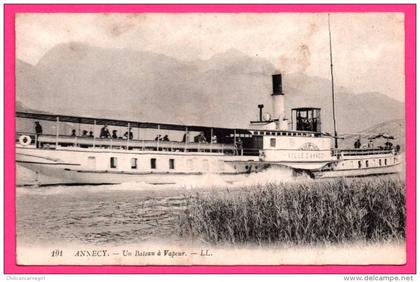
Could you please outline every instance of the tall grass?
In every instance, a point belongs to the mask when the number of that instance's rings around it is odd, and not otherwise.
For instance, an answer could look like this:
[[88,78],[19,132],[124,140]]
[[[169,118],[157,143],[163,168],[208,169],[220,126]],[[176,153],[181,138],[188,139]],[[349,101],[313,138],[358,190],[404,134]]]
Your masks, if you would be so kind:
[[382,177],[377,178],[347,179],[299,183],[270,184],[265,186],[255,186],[232,192],[226,189],[212,192],[190,195],[185,213],[180,219],[181,236],[204,240],[210,243],[230,243],[234,244],[249,243],[263,244],[270,243],[302,244],[339,243],[355,241],[380,241],[405,238],[405,184],[397,178]]

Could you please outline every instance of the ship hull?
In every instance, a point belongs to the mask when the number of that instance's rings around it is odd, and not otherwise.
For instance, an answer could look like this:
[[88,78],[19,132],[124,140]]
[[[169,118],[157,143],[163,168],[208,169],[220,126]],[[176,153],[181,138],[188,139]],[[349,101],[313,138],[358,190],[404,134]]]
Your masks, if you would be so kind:
[[50,179],[55,179],[51,182],[47,183],[42,180],[39,181],[39,184],[116,184],[126,182],[136,182],[140,181],[149,182],[164,183],[162,182],[170,183],[174,180],[168,175],[163,182],[161,175],[154,175],[132,174],[104,171],[92,171],[77,169],[64,165],[51,165],[27,162],[18,162],[21,166],[30,170],[41,176],[41,178],[46,177]]
[[358,169],[337,170],[325,171],[316,172],[313,174],[315,179],[326,178],[351,177],[361,177],[381,175],[392,174],[398,174],[402,172],[401,164],[395,164],[397,165],[392,165],[385,167],[378,167]]
[[[87,150],[46,150],[45,149],[27,148],[17,148],[16,157],[16,164],[34,172],[35,181],[19,184],[24,185],[36,183],[40,185],[63,184],[116,184],[130,182],[144,182],[150,184],[165,184],[186,183],[193,177],[199,178],[214,175],[227,182],[236,182],[253,173],[263,171],[263,165],[257,163],[258,159],[240,156],[228,156],[220,154],[202,154],[198,153],[194,155],[168,152],[134,152],[102,150],[91,151]],[[109,168],[109,161],[113,157],[119,165],[114,168]],[[248,159],[248,163],[232,164],[231,160],[242,160]],[[131,167],[133,159],[136,159],[136,168]],[[95,161],[94,165],[88,162],[92,157]],[[149,166],[152,159],[155,163],[153,167]]]
[[[302,162],[296,163],[288,161],[284,162],[270,162],[262,161],[257,157],[231,155],[198,153],[194,154],[167,152],[162,151],[156,152],[109,150],[100,149],[94,150],[73,148],[58,150],[42,149],[23,147],[18,147],[16,153],[16,160],[17,164],[34,172],[36,177],[35,183],[19,183],[23,185],[36,183],[40,185],[63,184],[116,184],[130,182],[142,182],[150,184],[171,184],[188,183],[207,176],[226,182],[246,181],[248,177],[272,168],[278,176],[278,181],[295,176],[306,175],[316,179],[323,178],[352,177],[367,176],[400,173],[401,169],[400,158],[396,156],[380,155],[376,157],[366,156],[361,158],[327,162],[323,160],[316,163],[312,161],[306,164]],[[319,170],[313,168],[327,165],[334,165],[328,170]],[[358,163],[369,167],[357,168]],[[135,159],[135,165],[133,168],[133,159]],[[383,165],[387,158],[387,165]],[[115,168],[110,164],[114,162]],[[150,166],[153,159],[154,165]]]
[[[109,171],[94,171],[73,169],[66,166],[56,165],[50,165],[30,163],[18,163],[23,167],[28,169],[38,174],[39,180],[32,183],[33,185],[35,183],[41,185],[55,185],[96,184],[116,184],[134,182],[143,182],[149,184],[171,184],[188,183],[188,179],[201,177],[212,176],[212,173],[207,174],[198,172],[196,173],[167,173],[163,172],[141,173],[133,173]],[[218,173],[217,175],[222,180],[226,182],[235,182],[243,179],[250,174],[244,173]],[[27,185],[31,183],[22,183],[22,185]]]

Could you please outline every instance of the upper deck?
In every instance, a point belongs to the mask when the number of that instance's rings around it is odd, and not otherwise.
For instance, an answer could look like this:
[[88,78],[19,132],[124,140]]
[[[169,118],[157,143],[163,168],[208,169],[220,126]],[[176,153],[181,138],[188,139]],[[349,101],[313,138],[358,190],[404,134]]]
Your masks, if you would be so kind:
[[[136,150],[190,152],[219,153],[233,155],[243,155],[258,156],[264,148],[261,141],[264,136],[315,137],[322,137],[320,132],[266,130],[257,130],[238,128],[226,128],[203,126],[145,122],[62,115],[54,115],[37,113],[17,112],[16,117],[23,120],[42,121],[43,134],[36,134],[34,130],[27,125],[25,131],[18,132],[16,138],[18,142],[22,135],[31,136],[30,144],[44,148],[54,149],[61,147],[69,147]],[[109,136],[105,137],[101,136],[101,129],[106,125],[113,131],[126,132],[124,136],[115,137]],[[172,132],[169,138],[164,139],[162,134]],[[147,136],[146,132],[151,130],[156,134]],[[90,134],[86,135],[89,130]]]
[[[332,136],[323,132],[300,130],[278,130],[231,128],[226,128],[188,125],[142,122],[82,117],[16,112],[17,118],[32,121],[41,120],[45,128],[41,135],[29,130],[17,133],[16,141],[26,146],[30,145],[46,149],[55,149],[64,147],[103,149],[180,152],[187,153],[196,152],[212,154],[240,155],[249,156],[263,156],[271,160],[301,158],[301,152],[311,152],[313,158],[325,160],[344,157],[389,154],[394,154],[395,150],[373,149],[375,148],[346,150],[340,149],[332,149],[331,142]],[[108,136],[101,136],[101,130],[107,125],[113,131],[127,132],[123,135],[119,134],[120,137]],[[170,132],[176,132],[167,138],[163,138],[161,135]],[[22,136],[29,136],[31,141],[21,140]],[[146,130],[152,130],[154,135],[146,134]],[[87,135],[88,129],[91,134]],[[297,156],[293,151],[298,152]]]
[[99,149],[111,149],[152,151],[190,152],[198,152],[215,153],[232,154],[236,155],[243,154],[234,144],[206,143],[193,143],[173,141],[153,140],[119,139],[111,138],[102,138],[61,135],[56,136],[47,134],[37,136],[32,133],[19,132],[16,137],[18,143],[21,136],[29,136],[31,139],[29,145],[35,146],[38,142],[38,147],[46,149],[55,149],[63,147],[71,147]]

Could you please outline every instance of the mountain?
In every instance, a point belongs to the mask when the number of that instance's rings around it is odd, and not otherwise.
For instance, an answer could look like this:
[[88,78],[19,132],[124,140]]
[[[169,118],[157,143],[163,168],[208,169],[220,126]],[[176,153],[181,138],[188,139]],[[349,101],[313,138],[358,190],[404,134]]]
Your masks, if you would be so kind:
[[[340,133],[352,133],[360,131],[385,121],[404,118],[404,104],[385,95],[378,93],[361,93],[357,95],[353,94],[347,89],[336,87],[336,96],[335,94],[337,130]],[[321,114],[323,130],[331,132],[333,128],[332,113],[331,88],[331,81],[317,77],[310,77],[300,74],[293,74],[285,77],[285,89],[291,92],[286,92],[287,105],[289,103],[289,109],[296,106],[312,106],[319,107],[323,110]]]
[[389,141],[391,141],[394,145],[398,144],[400,145],[402,150],[405,151],[405,123],[404,119],[395,119],[397,120],[393,120],[381,123],[366,129],[361,132],[361,133],[374,135],[377,134],[387,134],[394,137],[394,139]]
[[[16,90],[19,107],[53,113],[121,119],[188,124],[200,124],[213,126],[246,127],[250,120],[256,120],[258,116],[257,104],[265,104],[265,111],[271,111],[271,75],[277,71],[270,62],[257,56],[252,57],[233,49],[216,55],[209,59],[190,62],[183,62],[167,56],[150,52],[99,48],[74,42],[58,45],[47,52],[37,65],[33,66],[17,60],[16,65]],[[404,118],[404,108],[402,103],[380,93],[360,93],[356,95],[349,90],[337,86],[336,107],[338,128],[339,132],[357,132],[384,121]],[[286,95],[287,113],[292,107],[307,106],[322,107],[323,131],[332,131],[330,80],[295,73],[283,76],[284,91]]]
[[[343,140],[339,140],[339,147],[344,148],[352,148],[356,140],[360,135],[362,144],[368,144],[368,136],[375,136],[381,134],[386,134],[393,137],[395,139],[388,140],[395,145],[400,145],[402,151],[405,151],[405,123],[404,119],[396,119],[380,123],[365,129],[358,132],[359,136],[357,134],[351,136]],[[387,140],[383,138],[379,138],[374,140],[374,146],[383,146]]]

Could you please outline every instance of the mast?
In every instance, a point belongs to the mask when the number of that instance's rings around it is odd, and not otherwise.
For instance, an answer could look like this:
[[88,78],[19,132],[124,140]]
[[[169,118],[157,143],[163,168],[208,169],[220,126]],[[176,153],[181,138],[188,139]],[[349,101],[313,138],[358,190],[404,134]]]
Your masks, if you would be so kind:
[[331,35],[330,20],[330,15],[328,12],[328,22],[329,38],[330,64],[331,80],[331,84],[332,104],[333,119],[334,129],[334,135],[335,147],[337,150],[338,146],[337,131],[336,125],[335,110],[335,99],[334,84],[333,65],[332,45]]

